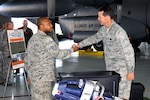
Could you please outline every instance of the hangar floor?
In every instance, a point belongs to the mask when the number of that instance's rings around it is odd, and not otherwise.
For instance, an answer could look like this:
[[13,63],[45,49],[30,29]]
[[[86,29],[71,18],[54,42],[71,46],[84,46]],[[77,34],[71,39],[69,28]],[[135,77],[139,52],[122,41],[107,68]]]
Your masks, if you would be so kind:
[[[105,65],[104,61],[103,56],[99,55],[98,56],[94,55],[79,55],[78,51],[74,53],[73,52],[70,58],[65,60],[57,59],[56,62],[57,72],[70,72],[87,71],[97,71],[97,70],[101,71],[105,70]],[[142,43],[139,48],[140,48],[140,52],[136,52],[136,63],[135,74],[135,78],[134,82],[139,82],[143,84],[145,86],[144,97],[146,97],[150,98],[150,77],[149,79],[150,73],[150,45],[149,45],[146,43]],[[7,89],[5,97],[5,100],[30,100],[30,95],[29,97],[25,85],[23,73],[23,69],[20,69],[20,74],[15,76],[13,80],[14,80],[14,82],[13,86],[8,86]],[[73,42],[74,41],[66,40],[68,41],[63,41],[59,43],[60,48],[63,49],[69,48],[72,46]],[[4,85],[0,85],[0,100],[3,100]],[[65,48],[64,46],[65,44]]]

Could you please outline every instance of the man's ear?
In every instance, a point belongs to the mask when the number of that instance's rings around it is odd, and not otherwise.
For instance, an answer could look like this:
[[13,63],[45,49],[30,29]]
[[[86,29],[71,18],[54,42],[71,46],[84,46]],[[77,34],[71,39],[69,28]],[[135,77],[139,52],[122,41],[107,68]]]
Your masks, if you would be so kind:
[[106,17],[107,19],[111,19],[111,17],[107,15]]
[[44,26],[43,24],[40,24],[39,27],[40,30],[43,30]]
[[108,19],[110,17],[107,15],[104,17]]

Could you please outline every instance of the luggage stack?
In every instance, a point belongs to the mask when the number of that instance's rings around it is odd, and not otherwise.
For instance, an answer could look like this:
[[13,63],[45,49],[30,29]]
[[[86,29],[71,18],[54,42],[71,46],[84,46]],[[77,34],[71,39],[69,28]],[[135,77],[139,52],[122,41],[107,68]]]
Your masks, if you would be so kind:
[[[110,96],[106,97],[104,95],[105,87],[98,82],[97,81],[80,79],[78,80],[64,80],[60,81],[54,85],[53,89],[52,94],[56,100],[111,100],[113,99],[112,95],[110,98]],[[108,99],[105,99],[106,98]]]
[[[101,85],[102,84],[105,88],[105,93],[110,93],[114,96],[118,97],[118,92],[120,79],[120,75],[117,73],[113,71],[90,71],[86,72],[59,72],[57,77],[57,81],[68,80],[72,79],[75,80],[81,79],[90,80],[99,81]],[[128,100],[143,100],[143,96],[145,88],[141,83],[137,82],[132,82],[131,90],[130,99]]]
[[120,79],[120,75],[117,73],[113,71],[93,71],[89,72],[59,72],[57,77],[57,81],[68,80],[72,79],[74,80],[83,79],[88,80],[99,81],[101,85],[102,84],[105,88],[105,93],[107,93],[112,94],[112,95],[117,97],[118,95],[118,91]]

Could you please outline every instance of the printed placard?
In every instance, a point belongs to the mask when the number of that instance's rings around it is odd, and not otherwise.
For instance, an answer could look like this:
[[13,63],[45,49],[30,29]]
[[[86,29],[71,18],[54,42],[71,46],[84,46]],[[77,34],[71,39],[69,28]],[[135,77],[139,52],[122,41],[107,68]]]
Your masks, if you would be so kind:
[[25,45],[24,34],[23,30],[7,30],[7,33],[9,45],[10,52],[12,63],[12,68],[15,69],[21,68],[24,67],[24,58],[26,49]]

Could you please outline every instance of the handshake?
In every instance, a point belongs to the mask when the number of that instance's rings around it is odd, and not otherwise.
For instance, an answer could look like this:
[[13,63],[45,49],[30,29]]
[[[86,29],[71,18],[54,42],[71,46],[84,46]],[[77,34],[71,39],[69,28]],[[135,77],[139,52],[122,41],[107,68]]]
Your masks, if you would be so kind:
[[72,47],[74,51],[75,52],[79,50],[80,46],[79,44],[73,44]]

